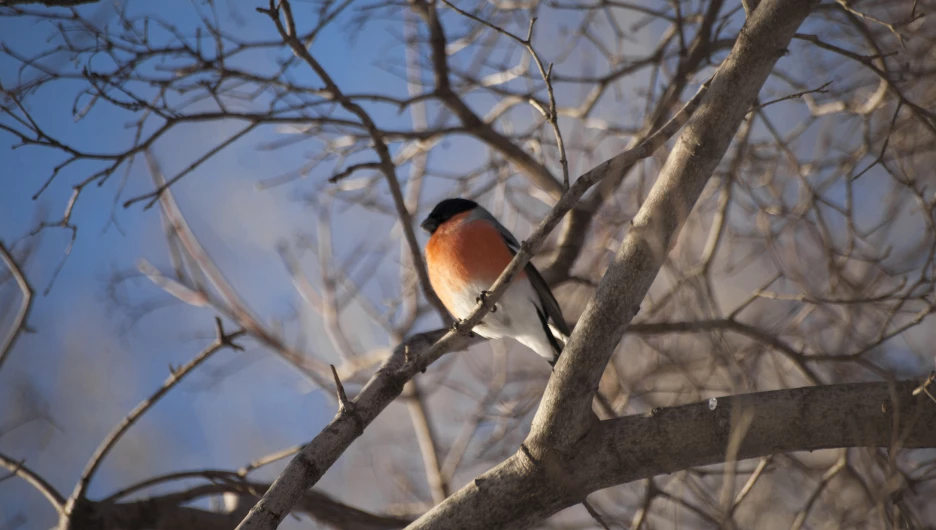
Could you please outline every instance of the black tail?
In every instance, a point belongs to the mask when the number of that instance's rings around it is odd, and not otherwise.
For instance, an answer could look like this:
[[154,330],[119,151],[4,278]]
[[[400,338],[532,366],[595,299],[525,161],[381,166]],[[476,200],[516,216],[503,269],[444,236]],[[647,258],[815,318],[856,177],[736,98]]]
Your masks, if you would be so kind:
[[563,349],[563,344],[553,333],[549,325],[549,316],[537,306],[536,308],[537,314],[541,322],[545,334],[555,354],[552,360],[547,362],[554,367]]

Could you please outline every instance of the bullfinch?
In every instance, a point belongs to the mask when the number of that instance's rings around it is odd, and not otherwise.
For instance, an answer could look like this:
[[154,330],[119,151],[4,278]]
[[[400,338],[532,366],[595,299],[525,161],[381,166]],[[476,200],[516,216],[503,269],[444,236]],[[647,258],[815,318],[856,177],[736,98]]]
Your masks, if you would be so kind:
[[[479,301],[508,265],[520,247],[514,236],[485,209],[473,201],[460,198],[442,200],[420,225],[431,235],[426,246],[426,261],[430,282],[434,290],[450,313],[459,320],[467,318]],[[560,307],[545,281],[532,263],[527,263],[524,269],[517,274],[507,290],[493,308],[473,330],[481,336],[492,339],[510,337],[525,345],[554,365],[570,333]]]

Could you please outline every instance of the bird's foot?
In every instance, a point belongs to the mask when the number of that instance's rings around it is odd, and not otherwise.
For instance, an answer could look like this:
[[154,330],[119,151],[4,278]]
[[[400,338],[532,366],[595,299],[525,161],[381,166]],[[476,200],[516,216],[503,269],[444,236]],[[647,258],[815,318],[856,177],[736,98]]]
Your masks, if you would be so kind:
[[479,302],[487,306],[490,312],[493,313],[497,311],[497,307],[495,303],[489,307],[487,303],[487,298],[492,295],[491,291],[483,290],[480,294],[476,299],[476,302]]
[[452,324],[450,328],[452,331],[462,335],[466,335],[469,337],[474,337],[475,334],[469,330],[466,331],[465,320],[460,319],[456,319]]

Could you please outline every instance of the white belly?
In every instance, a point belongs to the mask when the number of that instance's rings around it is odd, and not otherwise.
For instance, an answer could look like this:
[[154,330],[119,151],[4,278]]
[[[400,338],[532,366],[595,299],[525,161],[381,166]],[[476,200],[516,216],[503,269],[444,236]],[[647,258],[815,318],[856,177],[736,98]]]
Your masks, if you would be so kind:
[[[488,313],[481,322],[472,330],[485,338],[495,339],[508,337],[517,340],[549,360],[553,360],[555,355],[537,312],[539,301],[537,294],[530,283],[526,278],[520,278],[512,283],[508,290],[496,303],[496,311]],[[474,283],[453,299],[450,309],[457,319],[466,319],[477,305],[477,299],[481,292],[491,286]]]

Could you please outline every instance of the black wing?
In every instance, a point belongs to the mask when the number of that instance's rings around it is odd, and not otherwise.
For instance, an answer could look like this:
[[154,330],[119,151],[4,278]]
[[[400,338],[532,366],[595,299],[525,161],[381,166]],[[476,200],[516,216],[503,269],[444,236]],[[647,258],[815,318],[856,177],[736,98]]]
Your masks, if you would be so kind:
[[[524,269],[526,274],[538,296],[542,307],[545,311],[545,315],[540,315],[552,319],[556,328],[566,336],[561,338],[563,341],[567,339],[571,332],[563,316],[561,308],[556,300],[547,283],[536,268],[532,262],[528,262]],[[508,247],[514,255],[518,252],[520,245],[510,232],[499,223],[495,222],[498,229],[505,241]],[[547,335],[553,335],[546,325],[547,329]]]
[[571,332],[563,316],[562,311],[547,283],[532,263],[527,263],[525,270],[527,276],[538,295],[543,308],[558,330],[566,336],[561,339],[566,340]]

